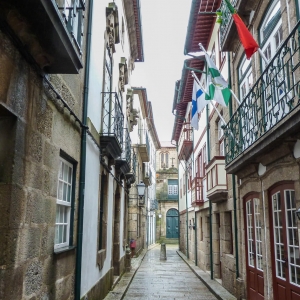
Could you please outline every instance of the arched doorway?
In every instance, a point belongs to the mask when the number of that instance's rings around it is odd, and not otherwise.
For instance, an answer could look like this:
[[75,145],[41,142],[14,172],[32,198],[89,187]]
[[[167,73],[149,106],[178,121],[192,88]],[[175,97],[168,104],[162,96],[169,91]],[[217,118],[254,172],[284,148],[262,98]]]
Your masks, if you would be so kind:
[[169,209],[166,216],[166,238],[178,238],[178,210],[173,208],[171,209]]

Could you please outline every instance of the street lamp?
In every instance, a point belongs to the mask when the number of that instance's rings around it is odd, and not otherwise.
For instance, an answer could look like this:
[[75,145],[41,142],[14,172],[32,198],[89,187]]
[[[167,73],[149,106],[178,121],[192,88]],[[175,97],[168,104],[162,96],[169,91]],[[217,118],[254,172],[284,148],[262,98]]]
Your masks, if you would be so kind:
[[299,220],[300,220],[300,206],[295,212],[295,213]]
[[141,201],[144,196],[145,192],[146,185],[145,187],[145,185],[141,180],[140,183],[135,186],[137,186],[138,194],[140,201]]

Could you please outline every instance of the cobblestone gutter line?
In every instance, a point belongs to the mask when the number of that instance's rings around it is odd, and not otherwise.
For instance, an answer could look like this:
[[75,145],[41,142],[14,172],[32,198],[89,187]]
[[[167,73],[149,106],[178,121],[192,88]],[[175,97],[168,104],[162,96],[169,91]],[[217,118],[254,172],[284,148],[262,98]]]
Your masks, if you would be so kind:
[[237,298],[227,291],[224,287],[214,280],[211,279],[209,274],[205,272],[198,267],[194,265],[194,262],[188,259],[187,258],[181,251],[177,250],[177,253],[189,267],[193,272],[207,287],[214,295],[217,299],[222,300],[237,300]]

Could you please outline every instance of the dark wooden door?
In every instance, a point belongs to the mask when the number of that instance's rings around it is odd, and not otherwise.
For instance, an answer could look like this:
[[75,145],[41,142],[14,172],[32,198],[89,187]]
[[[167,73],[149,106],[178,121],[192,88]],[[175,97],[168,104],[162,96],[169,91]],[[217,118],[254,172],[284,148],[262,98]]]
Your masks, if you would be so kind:
[[275,187],[269,191],[271,230],[272,260],[273,262],[272,267],[274,291],[274,299],[279,300],[283,299],[288,300],[300,300],[300,264],[299,251],[298,228],[295,214],[296,206],[294,187],[292,183],[286,183]]
[[247,300],[260,300],[264,299],[264,279],[263,266],[262,243],[262,230],[261,223],[262,225],[261,214],[260,200],[257,194],[252,194],[244,199],[244,204],[246,243],[246,247],[247,279]]
[[166,221],[166,229],[167,233],[166,234],[166,238],[178,238],[178,211],[175,209],[171,209],[167,212]]

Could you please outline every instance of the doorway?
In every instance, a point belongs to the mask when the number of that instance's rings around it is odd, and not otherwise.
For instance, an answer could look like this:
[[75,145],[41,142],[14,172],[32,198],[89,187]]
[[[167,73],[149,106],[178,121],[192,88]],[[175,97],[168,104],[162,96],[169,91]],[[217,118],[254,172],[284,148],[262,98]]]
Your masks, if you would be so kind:
[[166,238],[178,238],[178,211],[179,210],[171,208],[173,209],[169,209],[166,216]]

